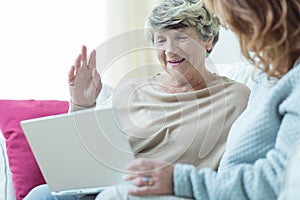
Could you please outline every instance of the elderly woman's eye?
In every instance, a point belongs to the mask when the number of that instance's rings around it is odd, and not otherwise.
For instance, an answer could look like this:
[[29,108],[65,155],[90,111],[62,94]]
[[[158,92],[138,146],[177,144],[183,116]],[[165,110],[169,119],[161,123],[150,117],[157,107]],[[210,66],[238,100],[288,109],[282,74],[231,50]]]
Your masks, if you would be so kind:
[[177,38],[177,39],[182,40],[188,39],[187,38],[187,36],[180,36],[178,37]]
[[161,44],[165,42],[167,40],[163,39],[157,39],[156,41],[155,39],[155,44]]

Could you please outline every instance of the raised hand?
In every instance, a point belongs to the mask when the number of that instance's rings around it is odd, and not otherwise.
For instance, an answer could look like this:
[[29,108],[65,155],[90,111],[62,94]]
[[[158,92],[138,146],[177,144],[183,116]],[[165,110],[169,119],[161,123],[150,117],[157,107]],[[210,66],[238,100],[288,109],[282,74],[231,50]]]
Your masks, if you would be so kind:
[[173,165],[163,162],[153,160],[149,159],[140,158],[135,160],[128,164],[127,169],[129,170],[129,174],[125,176],[125,180],[130,181],[137,187],[128,192],[132,195],[137,195],[141,196],[148,195],[173,195]]
[[102,88],[101,78],[99,74],[96,69],[96,51],[94,50],[91,52],[88,60],[86,54],[88,49],[84,46],[82,46],[81,54],[77,57],[74,64],[71,68],[68,75],[69,89],[72,103],[79,106],[86,107],[91,107],[95,102]]

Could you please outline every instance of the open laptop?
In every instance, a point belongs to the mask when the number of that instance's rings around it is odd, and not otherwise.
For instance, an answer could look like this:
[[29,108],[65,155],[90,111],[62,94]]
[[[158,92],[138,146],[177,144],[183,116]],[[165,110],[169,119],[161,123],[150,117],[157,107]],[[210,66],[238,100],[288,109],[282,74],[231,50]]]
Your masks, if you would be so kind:
[[69,113],[21,121],[21,126],[27,139],[43,175],[53,195],[91,194],[100,192],[107,187],[116,184],[123,183],[123,175],[126,173],[125,166],[129,162],[134,159],[134,154],[131,149],[126,134],[121,131],[115,118],[113,110],[110,106],[99,109],[90,109]]

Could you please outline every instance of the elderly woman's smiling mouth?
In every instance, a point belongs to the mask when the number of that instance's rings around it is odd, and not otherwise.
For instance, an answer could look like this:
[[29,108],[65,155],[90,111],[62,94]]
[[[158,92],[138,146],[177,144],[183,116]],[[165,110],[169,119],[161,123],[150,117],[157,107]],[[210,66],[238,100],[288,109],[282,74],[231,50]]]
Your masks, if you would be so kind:
[[185,58],[182,58],[178,59],[174,59],[166,61],[172,66],[175,67],[175,66],[179,66],[181,63],[185,61]]

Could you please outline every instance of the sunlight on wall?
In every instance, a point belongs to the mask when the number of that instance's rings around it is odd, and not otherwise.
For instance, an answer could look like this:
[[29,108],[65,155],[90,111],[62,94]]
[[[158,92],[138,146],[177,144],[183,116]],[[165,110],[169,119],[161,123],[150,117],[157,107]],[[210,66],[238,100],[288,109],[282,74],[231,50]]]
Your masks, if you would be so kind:
[[[0,49],[1,60],[0,73],[0,99],[53,99],[70,100],[67,79],[69,69],[80,52],[83,43],[88,47],[88,54],[92,49],[96,49],[111,38],[124,35],[127,31],[142,30],[145,20],[152,10],[161,0],[75,0],[71,1],[55,0],[48,1],[32,0],[15,0],[5,1],[1,0],[0,5],[0,18],[1,22]],[[129,76],[146,75],[160,68],[154,53],[147,50],[142,51],[128,51],[128,56],[120,56],[101,79],[114,87],[120,78],[137,66],[145,66],[146,73],[142,70],[136,71]],[[231,32],[222,30],[220,39],[210,58],[216,63],[236,63],[241,62],[238,44],[236,39]],[[112,54],[116,49],[106,48],[104,54]],[[131,43],[137,39],[134,38],[124,42]],[[105,56],[97,52],[97,57]],[[153,70],[149,70],[149,66],[154,66]]]
[[[157,5],[160,0],[93,0],[79,1],[81,0],[68,1],[54,0],[50,1],[30,0],[12,0],[8,1],[1,1],[0,8],[1,29],[0,46],[1,59],[0,76],[0,99],[60,99],[69,100],[69,94],[67,80],[67,74],[70,67],[80,51],[82,45],[85,44],[88,48],[88,52],[97,47],[110,38],[114,36],[130,30],[143,27],[146,18],[154,5]],[[115,83],[123,73],[135,59],[123,59],[116,63],[120,64],[106,76],[102,78],[109,83]],[[141,60],[145,61],[145,57],[138,56]],[[107,52],[112,51],[112,49],[107,49]]]
[[[145,41],[144,28],[146,19],[150,14],[153,8],[159,4],[161,0],[110,0],[107,4],[107,17],[108,21],[105,28],[107,36],[106,38],[110,38],[113,40],[107,40],[108,44],[106,45],[109,47],[116,46],[110,50],[97,54],[97,60],[101,60],[100,56],[104,56],[113,58],[109,66],[97,66],[97,69],[105,67],[107,70],[102,80],[108,84],[114,87],[118,85],[120,81],[128,78],[146,76],[162,70],[161,66],[157,64],[156,51],[152,50],[152,51],[144,47],[152,47]],[[97,53],[102,51],[98,47]],[[114,43],[119,40],[118,44]]]
[[10,0],[10,1],[0,1],[0,17],[1,21],[0,52],[1,57],[0,76],[0,99],[56,99],[69,100],[69,93],[67,83],[67,74],[70,67],[73,63],[83,44],[87,45],[90,50],[98,45],[103,37],[102,25],[105,20],[105,13],[103,3],[106,1],[92,0],[87,0],[83,1],[77,0],[69,1],[53,0],[49,1],[31,0]]

